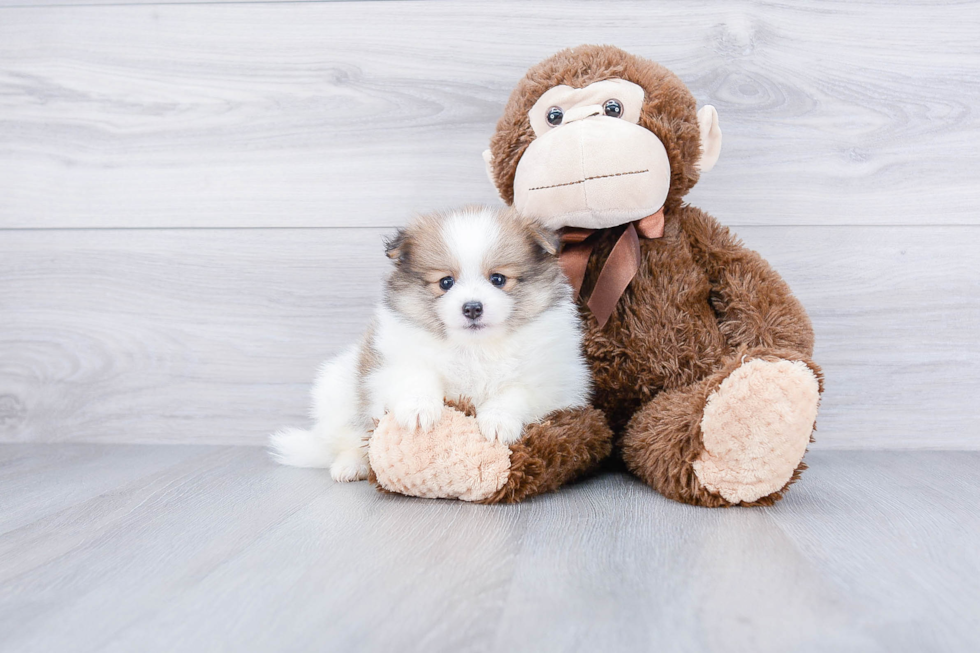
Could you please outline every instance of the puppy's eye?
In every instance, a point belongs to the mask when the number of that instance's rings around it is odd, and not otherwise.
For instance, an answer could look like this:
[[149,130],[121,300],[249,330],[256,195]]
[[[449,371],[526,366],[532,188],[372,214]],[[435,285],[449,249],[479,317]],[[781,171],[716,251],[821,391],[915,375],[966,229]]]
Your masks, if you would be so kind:
[[611,99],[604,103],[604,111],[606,116],[617,118],[621,117],[623,113],[623,107],[621,102],[615,99]]
[[559,107],[555,106],[548,109],[547,116],[547,120],[549,124],[553,126],[557,126],[561,124],[563,119],[563,110]]
[[453,286],[455,282],[453,277],[448,276],[440,279],[439,284],[440,288],[444,291],[450,290]]
[[498,273],[494,273],[489,276],[490,283],[497,287],[502,287],[506,284],[507,278],[503,275]]

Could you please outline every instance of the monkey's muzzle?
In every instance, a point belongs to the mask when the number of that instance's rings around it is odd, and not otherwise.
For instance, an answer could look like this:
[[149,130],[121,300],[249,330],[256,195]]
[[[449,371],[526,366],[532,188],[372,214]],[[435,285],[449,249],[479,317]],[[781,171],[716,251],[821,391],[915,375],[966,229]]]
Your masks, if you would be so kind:
[[670,185],[670,165],[664,145],[652,132],[634,123],[605,116],[594,116],[562,125],[535,139],[524,153],[517,167],[514,184],[514,205],[522,214],[539,219],[547,226],[557,229],[566,226],[596,229],[611,227],[642,218],[655,212],[664,204]]

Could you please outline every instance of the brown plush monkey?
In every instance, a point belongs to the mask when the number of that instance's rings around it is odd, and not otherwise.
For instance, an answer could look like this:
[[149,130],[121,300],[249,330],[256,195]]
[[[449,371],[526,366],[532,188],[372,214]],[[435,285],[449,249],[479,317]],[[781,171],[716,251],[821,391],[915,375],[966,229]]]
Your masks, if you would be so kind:
[[[504,201],[553,228],[564,228],[563,266],[580,294],[579,300],[586,326],[585,348],[595,376],[594,406],[604,412],[628,469],[670,499],[706,506],[765,505],[777,501],[805,467],[802,459],[811,438],[822,388],[821,369],[812,361],[813,331],[803,307],[763,258],[746,248],[711,216],[683,202],[684,196],[719,157],[721,135],[713,106],[697,111],[694,97],[676,76],[658,64],[608,46],[584,46],[560,52],[530,69],[514,90],[485,155],[489,173]],[[564,425],[572,435],[586,426],[570,419]]]
[[804,309],[769,265],[709,216],[681,199],[720,156],[721,133],[713,106],[695,112],[695,99],[675,75],[657,64],[607,46],[584,46],[559,53],[530,69],[513,92],[485,156],[490,176],[506,203],[564,233],[563,265],[579,295],[586,332],[585,348],[595,375],[594,408],[560,412],[527,428],[521,441],[511,447],[487,445],[480,436],[470,406],[447,407],[446,417],[427,438],[418,438],[383,420],[371,440],[372,476],[381,488],[415,496],[457,498],[488,503],[517,501],[555,489],[595,467],[611,451],[612,428],[619,437],[619,450],[629,469],[670,499],[706,506],[766,505],[776,501],[805,468],[802,460],[814,426],[822,385],[821,371],[812,360],[813,332]]

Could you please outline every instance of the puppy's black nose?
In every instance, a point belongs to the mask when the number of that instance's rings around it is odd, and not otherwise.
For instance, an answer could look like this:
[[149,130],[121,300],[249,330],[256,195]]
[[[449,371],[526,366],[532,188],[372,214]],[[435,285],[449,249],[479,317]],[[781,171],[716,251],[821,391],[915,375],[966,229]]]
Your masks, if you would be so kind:
[[483,312],[483,306],[481,302],[471,301],[463,304],[462,309],[464,316],[472,320],[479,318]]

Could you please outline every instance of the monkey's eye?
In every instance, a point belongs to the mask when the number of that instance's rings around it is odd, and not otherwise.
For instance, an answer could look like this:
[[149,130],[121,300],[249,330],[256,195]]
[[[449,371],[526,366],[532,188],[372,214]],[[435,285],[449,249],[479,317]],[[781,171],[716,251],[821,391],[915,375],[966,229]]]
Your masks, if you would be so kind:
[[444,291],[450,290],[453,286],[455,282],[454,277],[448,276],[440,279],[439,284],[440,288]]
[[502,287],[506,284],[507,278],[503,275],[499,273],[494,273],[489,276],[490,283],[497,287]]
[[547,120],[549,124],[553,126],[557,126],[562,123],[563,115],[563,110],[559,107],[555,106],[550,108],[547,113]]
[[619,100],[611,99],[604,103],[604,109],[605,115],[610,117],[619,118],[622,116],[623,110],[622,104]]

